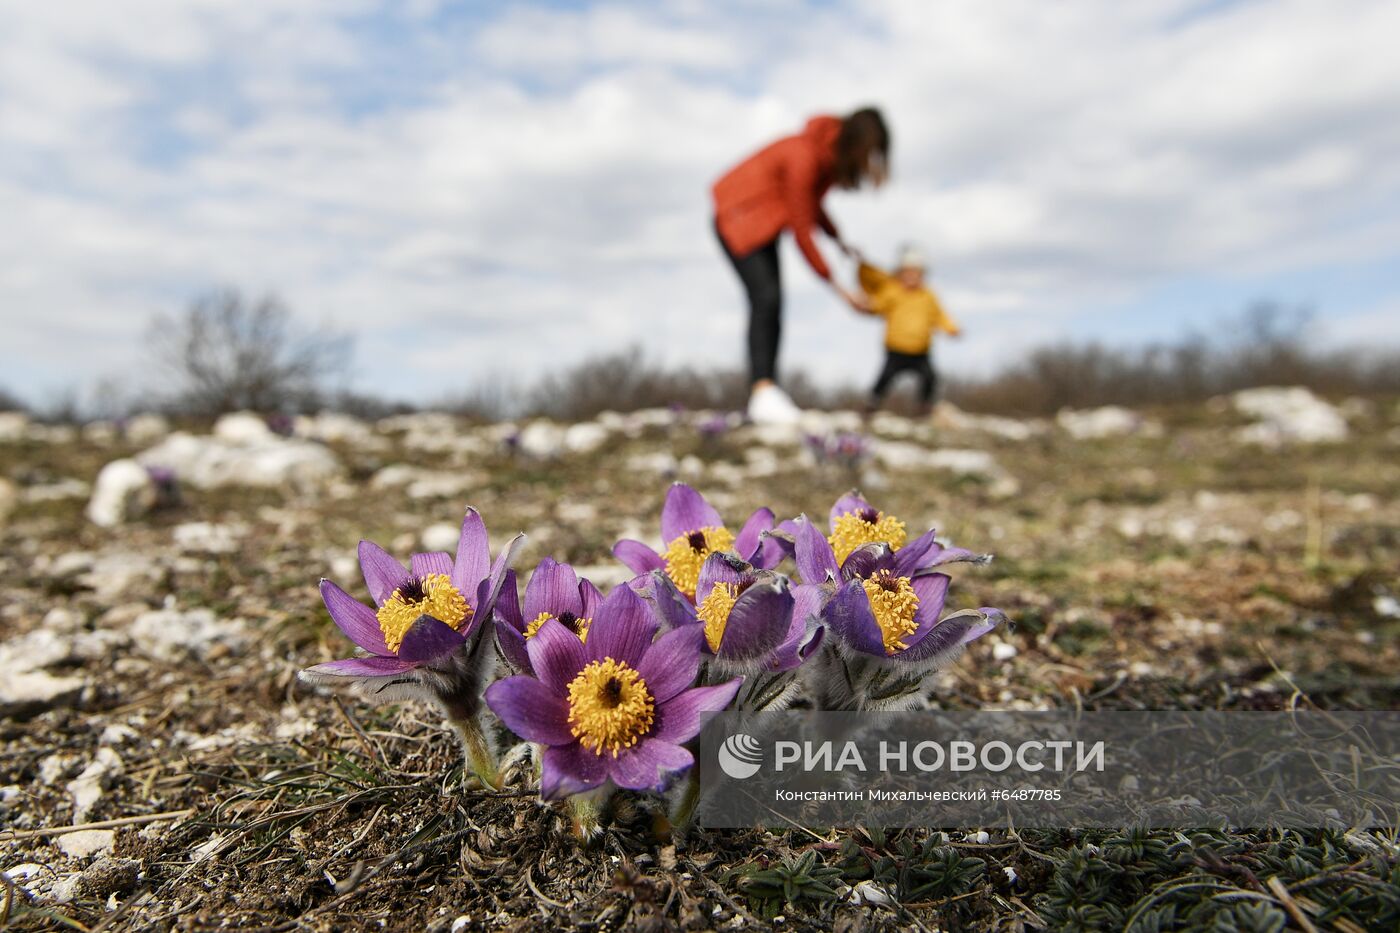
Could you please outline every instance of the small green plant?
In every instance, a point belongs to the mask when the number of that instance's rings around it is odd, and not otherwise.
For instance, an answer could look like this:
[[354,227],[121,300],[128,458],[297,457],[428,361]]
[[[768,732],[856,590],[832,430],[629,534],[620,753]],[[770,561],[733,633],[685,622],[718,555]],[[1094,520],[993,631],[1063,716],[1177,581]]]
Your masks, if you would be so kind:
[[785,905],[796,904],[802,900],[829,901],[837,899],[838,895],[833,885],[841,876],[841,869],[823,864],[815,850],[808,850],[796,859],[765,867],[758,863],[749,863],[726,872],[725,881],[734,883],[747,899],[752,910],[765,919],[771,919],[779,913]]

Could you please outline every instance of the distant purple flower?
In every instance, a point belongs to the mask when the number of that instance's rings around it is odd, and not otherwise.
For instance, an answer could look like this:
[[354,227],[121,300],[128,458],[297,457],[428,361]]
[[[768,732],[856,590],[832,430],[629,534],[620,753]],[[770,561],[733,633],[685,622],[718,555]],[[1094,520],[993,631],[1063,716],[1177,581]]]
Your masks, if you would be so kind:
[[692,687],[700,664],[701,631],[693,625],[675,629],[656,639],[657,621],[644,601],[627,586],[618,586],[600,603],[585,643],[556,619],[547,620],[525,644],[534,674],[509,677],[490,685],[485,701],[509,728],[526,740],[543,746],[541,797],[554,799],[594,789],[609,781],[621,788],[660,791],[695,761],[683,744],[695,738],[709,715],[724,709],[733,699],[742,679],[714,686]]
[[717,438],[727,433],[730,428],[729,418],[723,413],[714,413],[700,420],[696,427],[698,431],[704,438],[709,439]]
[[359,561],[375,609],[362,604],[330,580],[321,580],[320,593],[337,627],[369,655],[318,664],[302,672],[304,678],[321,683],[350,677],[376,696],[389,687],[418,683],[428,689],[452,679],[460,662],[458,655],[490,616],[506,574],[507,564],[522,538],[518,537],[491,565],[486,527],[475,509],[467,510],[455,558],[446,552],[414,553],[407,569],[381,548],[368,540],[359,542]]
[[995,628],[1005,617],[996,609],[984,609],[974,613],[959,613],[940,620],[951,577],[925,569],[923,555],[911,547],[895,552],[885,543],[861,545],[839,567],[829,541],[805,518],[798,523],[796,535],[797,564],[804,580],[822,587],[826,594],[822,616],[837,642],[853,651],[877,658],[906,663],[941,664],[963,646]]
[[532,672],[527,646],[528,640],[534,638],[545,622],[555,619],[585,642],[603,596],[590,581],[579,579],[572,567],[545,557],[533,572],[526,587],[522,611],[514,571],[509,572],[496,604],[496,633],[503,655],[518,670]]
[[869,439],[860,434],[852,432],[838,432],[827,436],[810,434],[804,436],[804,442],[818,463],[828,463],[851,468],[857,467],[869,459],[873,452],[873,448]]
[[719,514],[700,493],[684,483],[675,483],[668,489],[661,516],[661,529],[666,551],[659,553],[644,543],[629,539],[618,542],[613,549],[614,555],[637,574],[645,575],[657,570],[662,570],[689,600],[695,600],[700,571],[706,559],[713,553],[731,551],[760,569],[770,569],[778,564],[784,555],[781,545],[764,537],[762,533],[773,528],[774,516],[770,509],[761,508],[752,513],[736,536],[728,530]]
[[659,612],[669,627],[699,626],[705,634],[704,649],[726,670],[745,673],[761,671],[778,672],[795,669],[821,644],[824,628],[808,624],[819,612],[821,596],[816,587],[794,593],[787,578],[766,570],[759,570],[731,555],[716,552],[707,558],[699,574],[696,605],[687,600],[663,572],[654,570],[652,594]]
[[294,433],[295,423],[291,416],[284,413],[272,413],[265,417],[265,422],[272,433],[289,438]]
[[168,467],[156,465],[147,465],[146,471],[156,495],[156,507],[163,508],[178,505],[181,501],[181,493],[177,475],[174,470]]

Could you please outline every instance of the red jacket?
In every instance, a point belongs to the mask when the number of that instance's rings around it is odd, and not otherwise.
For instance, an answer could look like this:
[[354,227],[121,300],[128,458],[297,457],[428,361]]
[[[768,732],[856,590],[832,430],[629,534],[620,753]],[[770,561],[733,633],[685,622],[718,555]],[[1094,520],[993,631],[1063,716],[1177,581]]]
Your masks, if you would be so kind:
[[831,237],[838,238],[838,232],[820,203],[832,183],[831,173],[842,120],[831,116],[818,116],[809,120],[802,133],[778,140],[738,164],[713,185],[716,221],[720,235],[733,254],[743,257],[773,240],[785,229],[791,229],[803,254],[817,275],[830,280],[830,271],[812,237],[813,227],[819,227]]

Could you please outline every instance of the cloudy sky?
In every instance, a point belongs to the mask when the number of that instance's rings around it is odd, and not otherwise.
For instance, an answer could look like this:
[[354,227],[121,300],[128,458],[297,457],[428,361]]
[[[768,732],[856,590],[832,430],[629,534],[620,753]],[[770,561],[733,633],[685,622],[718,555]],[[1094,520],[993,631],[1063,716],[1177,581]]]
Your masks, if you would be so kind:
[[[1400,340],[1400,10],[1395,2],[1083,2],[902,0],[505,4],[386,0],[125,0],[121,3],[0,1],[0,318],[5,350],[0,384],[33,400],[142,367],[147,321],[215,284],[278,292],[307,322],[329,321],[357,335],[353,387],[396,397],[438,397],[486,379],[526,380],[598,350],[636,343],[669,362],[740,363],[744,318],[739,290],[710,233],[709,182],[738,157],[820,113],[879,103],[894,129],[894,183],[878,193],[832,195],[827,206],[852,241],[878,257],[913,238],[935,258],[935,283],[969,335],[939,350],[945,370],[982,371],[1042,340],[1095,338],[1127,342],[1210,328],[1260,296],[1315,306],[1318,339],[1393,343]],[[879,327],[839,306],[786,246],[787,334],[783,360],[834,380],[868,380],[878,363]]]

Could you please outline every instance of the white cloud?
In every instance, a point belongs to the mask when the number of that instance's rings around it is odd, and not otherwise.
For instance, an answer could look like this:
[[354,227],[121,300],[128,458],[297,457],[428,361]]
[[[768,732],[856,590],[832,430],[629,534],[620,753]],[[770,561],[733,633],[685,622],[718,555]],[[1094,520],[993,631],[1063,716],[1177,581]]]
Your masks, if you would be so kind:
[[[1400,243],[1400,62],[1385,45],[1400,29],[1400,8],[1386,2],[1237,4],[1201,13],[1189,2],[935,4],[895,1],[809,9],[792,2],[753,11],[701,3],[601,4],[571,13],[518,7],[461,27],[443,9],[235,2],[40,5],[1,2],[0,146],[0,310],[24,378],[57,385],[133,365],[147,317],[214,283],[276,289],[311,320],[329,319],[360,333],[358,389],[436,394],[461,388],[479,373],[529,375],[611,345],[638,342],[672,360],[739,363],[743,319],[737,287],[709,232],[708,184],[731,162],[814,113],[879,102],[894,125],[896,184],[875,196],[833,194],[830,208],[853,240],[878,257],[913,237],[933,253],[938,284],[970,335],[943,355],[973,367],[1065,329],[1077,311],[1138,296],[1180,277],[1271,276],[1291,269],[1382,260]],[[790,305],[784,361],[864,382],[878,357],[878,334],[823,295],[792,250],[783,250]]]

